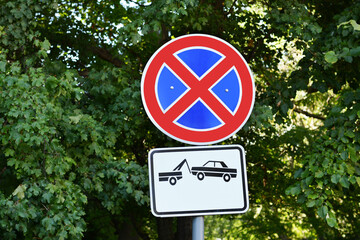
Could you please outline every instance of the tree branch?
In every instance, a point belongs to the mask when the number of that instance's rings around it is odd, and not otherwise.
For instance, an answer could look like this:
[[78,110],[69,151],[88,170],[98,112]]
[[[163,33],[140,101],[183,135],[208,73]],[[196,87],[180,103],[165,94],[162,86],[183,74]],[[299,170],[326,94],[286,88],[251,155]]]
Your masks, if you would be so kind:
[[305,115],[309,117],[315,118],[320,120],[324,120],[326,119],[325,117],[318,114],[316,114],[310,113],[304,110],[300,109],[296,107],[294,107],[293,110],[298,113]]
[[6,166],[5,166],[0,173],[0,176],[4,173],[7,168]]
[[91,72],[87,69],[83,69],[85,70],[78,71],[78,74],[83,77],[86,78],[89,76],[89,72]]
[[255,54],[259,47],[263,45],[264,43],[264,39],[268,39],[273,32],[273,30],[271,29],[263,36],[265,37],[261,37],[257,39],[252,49],[245,57],[246,61],[249,63],[253,58]]
[[225,16],[228,16],[230,13],[231,15],[234,9],[234,7],[237,2],[238,1],[234,0],[231,6],[232,7],[230,7],[228,12],[225,12]]
[[123,62],[121,60],[115,57],[107,50],[103,48],[98,47],[94,47],[90,46],[89,48],[93,53],[97,55],[102,59],[113,64],[115,66],[120,68],[121,66],[122,68]]
[[[48,37],[50,41],[53,45],[61,45],[65,50],[67,46],[68,47],[74,50],[84,51],[88,51],[94,54],[100,58],[110,63],[119,68],[123,66],[123,62],[118,58],[113,55],[110,51],[102,47],[96,46],[101,43],[99,43],[93,39],[86,42],[81,42],[81,41],[71,37],[70,35],[66,34],[56,34],[56,31],[54,30],[54,34],[49,34]],[[77,39],[85,39],[90,38],[90,36],[82,32],[81,32],[76,33],[80,36],[82,36]]]

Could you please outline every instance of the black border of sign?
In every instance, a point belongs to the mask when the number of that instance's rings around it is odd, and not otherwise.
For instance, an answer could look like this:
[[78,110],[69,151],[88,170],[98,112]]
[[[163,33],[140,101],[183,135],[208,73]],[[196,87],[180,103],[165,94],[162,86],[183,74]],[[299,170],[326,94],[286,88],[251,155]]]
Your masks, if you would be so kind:
[[[167,217],[190,216],[212,215],[229,214],[237,214],[244,213],[248,210],[249,204],[248,193],[245,155],[243,147],[240,145],[214,145],[216,146],[196,147],[182,147],[164,148],[160,148],[152,149],[149,154],[148,161],[149,159],[149,177],[150,193],[151,209],[154,215],[158,217]],[[244,208],[226,209],[201,210],[185,211],[161,212],[156,211],[155,194],[155,187],[153,157],[154,154],[164,152],[177,152],[200,151],[212,151],[218,149],[235,149],[239,150],[240,154],[241,173],[242,181],[243,187],[242,185],[244,201]]]

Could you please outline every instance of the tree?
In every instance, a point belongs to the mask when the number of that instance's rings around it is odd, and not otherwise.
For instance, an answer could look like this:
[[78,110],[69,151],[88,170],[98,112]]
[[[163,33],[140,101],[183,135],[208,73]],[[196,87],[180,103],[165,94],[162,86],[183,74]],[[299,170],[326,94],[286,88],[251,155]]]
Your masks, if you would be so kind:
[[247,154],[250,201],[250,211],[244,215],[206,217],[206,237],[273,239],[355,239],[359,234],[359,197],[360,177],[359,154],[360,95],[358,70],[360,66],[360,3],[356,1],[282,1],[179,0],[135,1],[62,0],[56,1],[0,0],[0,207],[0,237],[7,239],[191,239],[191,218],[157,219],[149,211],[147,156],[149,150],[156,147],[183,146],[156,129],[147,118],[141,102],[140,83],[142,71],[147,61],[160,46],[174,37],[197,32],[215,35],[229,42],[243,54],[255,76],[257,93],[253,114],[244,128],[223,144],[243,144]]

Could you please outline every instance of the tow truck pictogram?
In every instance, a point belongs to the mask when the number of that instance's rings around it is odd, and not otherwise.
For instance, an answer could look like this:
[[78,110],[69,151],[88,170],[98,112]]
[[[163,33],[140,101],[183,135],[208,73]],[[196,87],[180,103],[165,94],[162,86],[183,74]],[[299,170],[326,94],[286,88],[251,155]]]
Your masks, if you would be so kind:
[[176,181],[182,179],[182,171],[180,171],[184,164],[186,164],[188,168],[190,174],[191,172],[188,162],[185,158],[177,167],[176,166],[172,172],[167,172],[159,173],[159,181],[170,181],[168,182],[172,185],[174,185],[178,182]]
[[165,172],[159,173],[159,181],[168,181],[172,185],[176,185],[177,181],[183,178],[181,169],[185,163],[186,164],[190,174],[196,176],[198,180],[202,181],[206,177],[204,176],[211,177],[222,177],[225,182],[229,182],[232,178],[236,178],[237,174],[237,170],[234,168],[229,168],[223,161],[219,161],[211,160],[206,162],[203,166],[195,167],[190,168],[188,163],[185,158],[172,172]]

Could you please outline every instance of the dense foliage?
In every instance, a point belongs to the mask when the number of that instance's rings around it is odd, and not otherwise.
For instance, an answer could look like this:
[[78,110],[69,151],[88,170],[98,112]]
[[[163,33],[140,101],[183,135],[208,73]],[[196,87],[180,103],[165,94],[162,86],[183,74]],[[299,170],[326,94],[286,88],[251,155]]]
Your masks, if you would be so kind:
[[149,207],[147,164],[147,153],[151,148],[183,145],[163,135],[148,119],[141,104],[140,87],[141,73],[148,59],[161,45],[175,37],[191,33],[203,33],[215,35],[229,42],[242,53],[253,71],[256,81],[256,101],[253,113],[245,127],[223,144],[242,144],[246,150],[250,200],[250,211],[243,215],[211,216],[205,218],[206,239],[356,239],[360,234],[360,131],[360,88],[359,84],[360,54],[360,2],[356,0],[297,0],[291,1],[243,0],[156,0],[106,0],[0,0],[0,239],[190,239],[191,218],[157,219],[151,215]]

